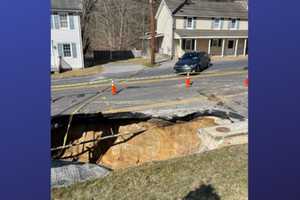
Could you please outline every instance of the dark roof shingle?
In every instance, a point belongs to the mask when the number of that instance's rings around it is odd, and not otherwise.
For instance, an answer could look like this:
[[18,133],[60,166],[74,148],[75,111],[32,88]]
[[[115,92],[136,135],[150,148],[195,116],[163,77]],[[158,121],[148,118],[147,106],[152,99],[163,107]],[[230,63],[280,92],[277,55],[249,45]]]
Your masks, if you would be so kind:
[[72,11],[81,12],[82,10],[82,0],[51,0],[51,7],[52,11]]
[[[248,13],[247,9],[243,4],[239,2],[230,1],[222,0],[224,1],[208,0],[192,0],[192,2],[193,3],[184,5],[182,8],[175,13],[175,16],[184,16],[205,17],[218,17],[233,18],[235,17],[243,19],[248,19]],[[166,3],[170,10],[173,12],[184,0],[165,0]]]

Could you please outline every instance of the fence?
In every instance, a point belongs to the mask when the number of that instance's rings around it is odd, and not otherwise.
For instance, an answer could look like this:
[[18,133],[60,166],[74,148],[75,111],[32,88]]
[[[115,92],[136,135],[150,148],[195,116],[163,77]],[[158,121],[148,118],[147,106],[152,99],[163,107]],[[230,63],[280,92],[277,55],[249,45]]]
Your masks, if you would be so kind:
[[94,65],[102,64],[113,61],[126,60],[132,58],[140,57],[142,56],[142,52],[139,50],[128,50],[116,51],[104,50],[100,50],[98,51],[93,51],[93,55],[94,56],[85,58],[85,63],[86,67]]

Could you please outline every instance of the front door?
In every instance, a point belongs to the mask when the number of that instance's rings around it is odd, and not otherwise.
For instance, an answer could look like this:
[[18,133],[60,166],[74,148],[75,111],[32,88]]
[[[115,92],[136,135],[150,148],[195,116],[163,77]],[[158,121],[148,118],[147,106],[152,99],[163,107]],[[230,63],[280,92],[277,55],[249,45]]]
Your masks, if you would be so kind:
[[188,52],[190,52],[194,50],[195,46],[195,39],[182,39],[182,47],[181,47],[183,51],[183,53]]
[[235,41],[233,40],[228,40],[227,45],[226,51],[226,55],[234,55],[234,53]]
[[193,42],[195,42],[191,39],[187,39],[185,45],[185,50],[186,52],[191,51],[193,51]]

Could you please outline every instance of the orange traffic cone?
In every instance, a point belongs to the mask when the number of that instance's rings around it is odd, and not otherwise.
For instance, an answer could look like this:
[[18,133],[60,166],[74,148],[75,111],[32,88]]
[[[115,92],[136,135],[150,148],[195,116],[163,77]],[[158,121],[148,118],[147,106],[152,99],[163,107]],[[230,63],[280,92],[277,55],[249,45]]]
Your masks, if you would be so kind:
[[111,91],[112,95],[116,95],[117,93],[117,89],[115,85],[113,80],[112,79],[112,84]]
[[248,79],[247,77],[244,81],[244,86],[247,87],[248,87]]
[[185,82],[186,88],[189,88],[191,86],[191,82],[190,77],[188,72],[187,75]]

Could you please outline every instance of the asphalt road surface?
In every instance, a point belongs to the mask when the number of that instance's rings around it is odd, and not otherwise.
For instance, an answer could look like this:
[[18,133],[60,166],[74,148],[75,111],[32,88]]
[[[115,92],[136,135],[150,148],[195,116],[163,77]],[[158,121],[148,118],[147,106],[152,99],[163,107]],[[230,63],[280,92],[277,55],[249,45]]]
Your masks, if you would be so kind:
[[[110,84],[102,84],[89,86],[69,88],[62,88],[58,90],[52,89],[52,102],[51,115],[66,114],[72,114],[79,106],[92,99],[92,100],[80,109],[78,113],[115,112],[123,112],[127,111],[144,112],[154,114],[165,112],[170,112],[176,114],[179,112],[188,112],[205,110],[210,109],[219,109],[232,111],[247,118],[248,116],[248,88],[243,85],[243,81],[247,76],[247,70],[238,69],[233,72],[226,69],[232,69],[234,64],[241,66],[246,63],[233,61],[231,67],[223,62],[216,64],[211,68],[212,72],[207,75],[203,75],[191,76],[192,84],[190,88],[186,88],[185,83],[185,76],[180,76],[151,80],[143,80],[124,83],[116,83],[118,90],[118,95],[111,95]],[[155,72],[151,72],[151,76],[156,73],[160,74],[169,73],[166,68],[166,71]]]
[[[135,78],[148,77],[163,76],[174,75],[173,67],[176,61],[168,61],[163,63],[158,67],[151,68],[147,67],[129,66],[119,66],[125,64],[112,63],[105,67],[110,72],[101,74],[84,77],[78,77],[52,80],[52,85],[68,84],[88,82],[105,79],[113,79],[120,78],[137,77]],[[244,58],[240,59],[223,61],[221,60],[212,62],[213,65],[208,69],[204,72],[216,71],[237,70],[242,69],[248,66],[248,58]],[[134,69],[127,72],[123,70],[119,71],[117,70],[113,70],[115,64],[115,68],[121,67],[132,68]]]

